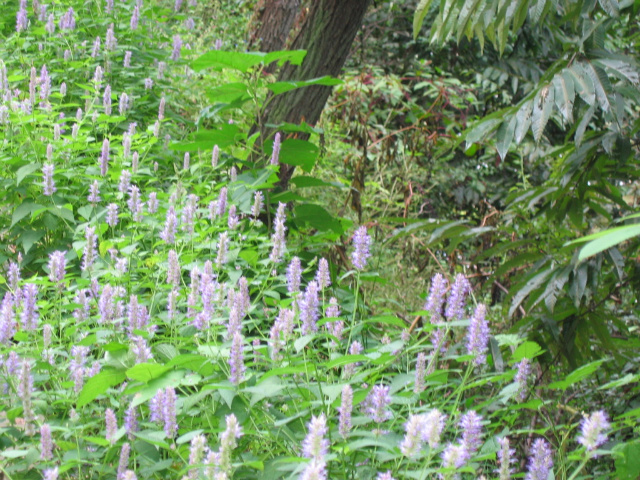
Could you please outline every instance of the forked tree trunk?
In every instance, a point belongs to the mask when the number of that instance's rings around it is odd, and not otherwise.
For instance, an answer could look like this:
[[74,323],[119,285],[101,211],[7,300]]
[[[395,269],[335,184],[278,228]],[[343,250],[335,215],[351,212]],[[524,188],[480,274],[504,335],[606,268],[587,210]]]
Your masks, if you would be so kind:
[[[307,80],[327,75],[338,76],[347,58],[354,39],[361,26],[367,8],[372,0],[314,0],[300,29],[290,48],[292,50],[302,49],[308,52],[300,67],[289,64],[282,66],[277,81],[288,81]],[[278,124],[282,122],[297,123],[305,122],[312,125],[318,121],[332,89],[327,86],[312,86],[291,91],[274,97],[268,105],[261,125]],[[281,163],[280,174],[280,186],[286,189],[295,167]],[[262,138],[266,138],[272,132],[263,127]]]

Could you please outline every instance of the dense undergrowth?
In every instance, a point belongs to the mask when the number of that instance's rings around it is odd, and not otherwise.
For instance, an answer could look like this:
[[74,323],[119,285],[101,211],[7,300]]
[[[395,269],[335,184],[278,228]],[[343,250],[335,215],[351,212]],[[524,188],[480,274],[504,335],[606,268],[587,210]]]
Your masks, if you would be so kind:
[[[293,140],[272,139],[256,163],[249,162],[253,138],[247,136],[269,81],[256,73],[265,58],[234,53],[238,19],[229,20],[218,4],[213,9],[179,1],[174,4],[91,3],[3,5],[0,56],[0,108],[3,292],[0,310],[0,470],[6,479],[112,478],[248,478],[533,478],[632,478],[637,472],[636,410],[629,410],[624,393],[635,377],[607,378],[605,358],[564,373],[536,360],[545,353],[538,343],[504,329],[500,305],[486,307],[471,274],[435,275],[427,292],[409,302],[418,309],[390,308],[378,287],[390,271],[383,265],[385,232],[372,222],[344,219],[302,199],[299,190],[320,185],[343,192],[344,181],[309,177],[319,153],[315,146]],[[290,193],[274,190],[279,161],[295,163],[303,170]],[[296,59],[299,54],[280,53],[268,58]],[[356,147],[330,147],[355,156]]]

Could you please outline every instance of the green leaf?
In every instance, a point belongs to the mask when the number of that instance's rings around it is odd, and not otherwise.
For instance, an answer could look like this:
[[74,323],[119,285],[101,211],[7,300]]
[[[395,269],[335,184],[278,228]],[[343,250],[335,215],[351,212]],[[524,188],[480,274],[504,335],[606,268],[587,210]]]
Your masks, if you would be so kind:
[[40,168],[40,164],[36,163],[28,164],[23,166],[17,170],[16,175],[16,186],[19,186],[22,180],[28,175],[36,171]]
[[619,480],[637,480],[640,476],[640,441],[635,440],[625,443],[615,449],[615,451],[620,454],[615,456],[615,463],[616,473],[615,478]]
[[555,103],[567,123],[573,123],[573,106],[575,95],[574,84],[572,76],[567,71],[563,71],[560,75],[556,75],[553,79],[553,83],[555,94]]
[[536,143],[539,143],[542,137],[545,128],[550,116],[554,102],[555,94],[554,90],[551,87],[551,85],[546,85],[540,89],[533,100],[532,123],[531,127]]
[[578,382],[586,378],[591,375],[600,368],[600,367],[607,359],[601,359],[580,367],[575,370],[568,375],[565,380],[551,383],[547,388],[554,389],[565,389]]
[[238,82],[226,84],[206,91],[207,98],[213,102],[227,103],[242,102],[251,98],[247,86],[243,83]]
[[[319,151],[317,146],[308,141],[299,139],[287,139],[281,143],[281,148],[279,158],[280,162],[291,165],[300,166],[304,172],[310,172],[315,165]],[[270,145],[272,149],[272,141]]]
[[578,257],[578,261],[582,261],[590,257],[621,243],[635,237],[640,236],[640,224],[634,224],[632,225],[627,225],[606,230],[580,239],[582,241],[592,238],[595,238],[588,242],[581,250]]
[[418,35],[423,23],[424,19],[429,11],[429,7],[431,6],[432,0],[421,0],[417,7],[414,15],[413,24],[413,40],[417,39]]
[[315,229],[322,231],[331,230],[338,234],[342,234],[343,230],[341,222],[322,207],[318,205],[307,203],[296,205],[294,212],[294,220],[298,226],[307,225]]
[[528,295],[537,288],[541,286],[547,278],[553,271],[552,267],[545,270],[539,273],[529,280],[524,287],[517,292],[514,297],[507,316],[511,317],[516,310]]
[[217,144],[220,149],[235,144],[237,136],[239,133],[239,127],[235,124],[221,124],[214,130],[201,130],[195,133],[190,143],[175,143],[170,146],[171,149],[177,151],[187,151],[210,150]]
[[622,79],[626,79],[636,86],[640,83],[640,74],[637,69],[631,63],[616,59],[610,58],[604,58],[595,61],[595,63],[613,71],[615,75]]
[[577,147],[579,147],[582,143],[583,138],[586,130],[595,112],[595,105],[591,105],[586,111],[583,115],[576,129],[574,140]]
[[611,110],[611,105],[607,91],[611,91],[611,86],[605,73],[601,68],[596,66],[589,62],[583,63],[583,67],[591,79],[594,86],[596,98],[602,110],[607,111]]
[[496,134],[496,146],[499,155],[502,160],[504,160],[511,144],[514,135],[517,122],[517,117],[513,115],[510,119],[502,123]]
[[250,68],[263,62],[265,55],[264,53],[249,53],[218,50],[213,50],[204,54],[192,62],[192,68],[196,71],[200,71],[206,68],[212,68],[215,70],[221,70],[225,68],[234,69],[243,72],[247,72]]
[[478,142],[482,140],[486,140],[487,136],[496,129],[503,122],[502,118],[493,118],[491,119],[481,120],[469,130],[465,137],[466,139],[466,145],[465,150],[469,148],[473,144]]
[[146,363],[142,363],[134,366],[126,371],[126,375],[129,379],[134,380],[141,382],[146,383],[150,380],[159,377],[171,368],[164,365]]
[[533,104],[531,100],[527,101],[521,106],[516,115],[517,123],[514,133],[515,141],[517,145],[521,143],[525,136],[531,125],[531,119]]
[[299,188],[314,187],[336,187],[340,188],[342,186],[339,184],[327,182],[318,178],[309,176],[295,176],[289,182]]
[[599,3],[604,11],[609,15],[613,17],[619,17],[619,7],[618,0],[598,0]]
[[573,78],[574,82],[575,91],[587,104],[591,106],[595,104],[595,90],[593,82],[588,74],[584,69],[581,63],[577,63],[570,67],[568,71]]
[[34,212],[44,208],[42,205],[37,204],[29,202],[25,202],[16,207],[12,215],[12,219],[11,228],[22,219],[28,215],[32,214]]
[[278,82],[267,85],[267,88],[277,95],[296,89],[314,85],[333,86],[338,85],[343,83],[342,80],[329,76],[324,76],[315,79],[284,82]]
[[266,65],[278,60],[278,64],[281,65],[285,62],[289,62],[293,65],[300,65],[306,56],[307,52],[306,50],[287,50],[283,51],[276,51],[267,53],[264,57],[263,63]]
[[29,252],[33,245],[38,241],[45,235],[46,231],[42,230],[35,231],[27,231],[23,232],[20,236],[20,242],[22,243],[23,249],[25,254]]
[[126,376],[123,370],[105,369],[89,379],[85,384],[79,395],[77,402],[77,407],[80,408],[90,403],[100,395],[104,394],[109,388],[119,384],[125,380]]
[[535,342],[531,341],[527,341],[518,346],[512,356],[512,359],[517,362],[521,361],[523,358],[532,359],[541,354],[542,350],[540,346]]
[[73,207],[69,204],[63,206],[51,207],[47,208],[47,211],[69,222],[74,223],[75,219],[73,213]]

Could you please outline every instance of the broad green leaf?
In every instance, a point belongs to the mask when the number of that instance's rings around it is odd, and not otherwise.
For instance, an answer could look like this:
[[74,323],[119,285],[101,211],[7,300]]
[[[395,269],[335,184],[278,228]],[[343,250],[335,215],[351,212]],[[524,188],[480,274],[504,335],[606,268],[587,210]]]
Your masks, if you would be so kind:
[[517,122],[516,116],[511,116],[511,118],[502,123],[496,134],[496,146],[499,155],[502,160],[505,158],[511,144],[514,134]]
[[147,363],[142,363],[134,366],[126,371],[126,375],[129,379],[134,380],[145,383],[152,379],[159,377],[171,368],[163,365]]
[[69,204],[65,204],[67,205],[61,206],[51,207],[47,208],[47,211],[69,222],[74,222],[75,220],[73,213],[73,207]]
[[616,450],[617,455],[615,457],[615,469],[616,467],[615,478],[618,480],[637,480],[640,476],[640,441],[636,440],[637,441],[629,441],[620,445]]
[[134,394],[132,402],[132,406],[136,406],[146,402],[156,394],[159,389],[162,389],[170,386],[174,388],[178,386],[183,377],[185,376],[186,372],[185,370],[170,370],[163,375],[150,381],[145,386],[139,387],[141,386],[130,387],[125,390],[125,394]]
[[[577,260],[582,261],[588,258],[623,242],[632,238],[640,236],[640,224],[635,224],[633,225],[627,225],[610,229],[603,232],[599,232],[598,237],[590,241],[582,248]],[[594,236],[592,235],[581,240]]]
[[331,187],[341,187],[341,185],[328,182],[315,177],[307,176],[295,176],[289,182],[299,188],[314,187],[324,187],[322,186]]
[[170,148],[176,151],[187,151],[212,150],[216,145],[220,148],[225,148],[235,143],[239,132],[239,127],[235,124],[221,124],[214,130],[201,130],[195,133],[190,142],[183,142],[172,144]]
[[572,76],[567,71],[563,71],[561,74],[557,75],[553,78],[553,84],[555,92],[555,102],[564,119],[568,124],[573,123],[573,106],[575,95],[574,85]]
[[343,233],[342,223],[338,219],[334,217],[322,207],[318,205],[308,203],[304,203],[296,206],[294,212],[295,212],[294,221],[300,226],[307,225],[320,231],[324,231],[331,230],[338,234]]
[[77,402],[77,407],[79,408],[91,403],[94,399],[103,394],[110,388],[123,382],[126,378],[124,370],[104,369],[96,375],[90,378],[85,384],[79,395]]
[[45,235],[46,231],[42,230],[35,231],[27,231],[23,232],[20,236],[20,242],[22,243],[23,249],[25,254],[29,252],[33,245],[37,242]]
[[267,85],[267,88],[277,95],[283,93],[300,88],[316,85],[329,86],[335,86],[343,83],[342,80],[329,76],[324,76],[316,79],[307,80],[284,82],[278,82]]
[[206,92],[207,98],[215,103],[232,103],[247,100],[251,98],[246,85],[240,82],[226,84],[212,89]]
[[588,377],[598,370],[602,364],[607,360],[605,359],[601,359],[579,367],[568,375],[565,380],[551,383],[547,388],[554,389],[565,389],[578,382]]
[[288,139],[282,142],[279,158],[280,162],[301,167],[303,171],[310,172],[315,165],[319,151],[317,146],[310,142],[305,140],[295,139]]
[[539,143],[542,137],[545,128],[550,116],[554,102],[555,93],[551,86],[552,85],[544,85],[536,95],[533,101],[532,120],[531,129],[536,143]]
[[213,50],[204,54],[192,62],[192,68],[196,71],[200,71],[207,68],[212,68],[215,70],[221,70],[224,68],[234,69],[242,72],[246,72],[251,68],[263,62],[266,54],[260,53],[249,53],[229,51],[219,50]]
[[306,56],[307,52],[306,50],[286,50],[284,51],[276,51],[267,53],[264,57],[263,61],[265,65],[267,65],[275,61],[277,61],[280,66],[285,62],[289,62],[293,65],[300,65]]
[[28,215],[32,214],[34,212],[44,208],[42,205],[37,204],[29,202],[25,202],[16,207],[12,215],[12,219],[11,228],[22,219]]
[[27,176],[41,168],[40,164],[36,163],[28,164],[23,166],[17,170],[16,175],[16,186],[19,186],[23,179]]
[[514,353],[513,352],[512,359],[517,362],[518,362],[525,358],[529,359],[533,359],[542,353],[541,347],[535,342],[531,341],[527,341],[518,346]]
[[414,40],[417,39],[419,33],[423,23],[424,19],[429,11],[429,7],[431,6],[432,0],[421,0],[417,7],[414,15],[413,24],[413,36]]

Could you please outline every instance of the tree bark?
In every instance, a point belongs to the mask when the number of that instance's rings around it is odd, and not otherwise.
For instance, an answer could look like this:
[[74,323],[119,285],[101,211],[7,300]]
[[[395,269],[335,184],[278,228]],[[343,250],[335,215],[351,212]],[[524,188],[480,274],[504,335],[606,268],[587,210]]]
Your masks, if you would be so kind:
[[[372,0],[316,0],[312,4],[304,22],[290,48],[292,50],[304,49],[308,53],[300,66],[285,64],[280,70],[277,81],[290,81],[307,80],[327,75],[338,76],[349,54],[352,43],[361,25],[367,8]],[[312,125],[318,121],[332,89],[327,86],[310,86],[285,93],[274,97],[269,103],[264,115],[262,125],[286,122],[298,124],[303,121]],[[293,166],[281,164],[280,171],[280,186],[286,189],[294,170]],[[265,138],[274,131],[263,128],[260,137]]]
[[[249,49],[258,49],[263,52],[271,52],[284,49],[291,29],[298,15],[300,8],[300,0],[260,0],[256,8],[254,16],[251,22],[254,26],[251,30],[251,36],[249,40]],[[275,68],[275,63],[265,68],[271,74]]]

